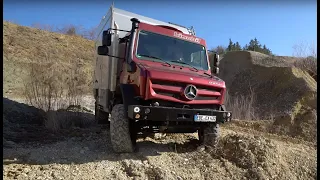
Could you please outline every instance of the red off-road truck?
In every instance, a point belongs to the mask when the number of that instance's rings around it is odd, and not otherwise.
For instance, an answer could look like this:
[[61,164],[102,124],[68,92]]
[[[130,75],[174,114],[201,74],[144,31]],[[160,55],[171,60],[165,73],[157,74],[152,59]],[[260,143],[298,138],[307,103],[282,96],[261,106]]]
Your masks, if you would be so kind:
[[214,75],[218,73],[219,56],[215,54],[213,61],[214,66],[210,67],[209,58],[205,40],[195,36],[194,28],[187,28],[171,23],[166,23],[118,9],[112,6],[105,17],[104,16],[98,29],[99,36],[96,41],[96,59],[94,81],[94,93],[96,101],[96,119],[101,123],[110,121],[110,128],[111,140],[114,151],[119,152],[134,152],[136,145],[137,135],[153,133],[193,133],[198,132],[200,142],[207,146],[215,146],[218,138],[219,123],[223,123],[231,120],[231,112],[225,110],[224,99],[226,89],[225,82]]

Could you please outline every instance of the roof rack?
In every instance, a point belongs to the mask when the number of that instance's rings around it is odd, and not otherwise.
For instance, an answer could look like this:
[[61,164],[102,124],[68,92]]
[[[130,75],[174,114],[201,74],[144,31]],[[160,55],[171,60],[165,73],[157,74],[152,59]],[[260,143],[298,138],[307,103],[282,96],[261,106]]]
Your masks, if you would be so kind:
[[193,35],[194,37],[196,35],[195,31],[193,26],[192,26],[189,28],[186,27],[181,25],[170,22],[167,23],[174,25],[179,26],[188,30],[189,34]]

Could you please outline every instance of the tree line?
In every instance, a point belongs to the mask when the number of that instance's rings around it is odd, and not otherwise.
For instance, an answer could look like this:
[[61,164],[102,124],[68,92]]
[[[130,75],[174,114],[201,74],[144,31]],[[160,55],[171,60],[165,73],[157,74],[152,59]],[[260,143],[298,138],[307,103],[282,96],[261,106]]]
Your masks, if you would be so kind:
[[216,52],[220,55],[222,55],[228,52],[233,51],[254,51],[269,55],[273,55],[271,50],[264,44],[263,45],[259,42],[257,38],[253,38],[255,39],[251,39],[248,44],[246,44],[243,46],[241,46],[239,42],[234,42],[230,39],[227,47],[220,45],[212,49],[212,51]]

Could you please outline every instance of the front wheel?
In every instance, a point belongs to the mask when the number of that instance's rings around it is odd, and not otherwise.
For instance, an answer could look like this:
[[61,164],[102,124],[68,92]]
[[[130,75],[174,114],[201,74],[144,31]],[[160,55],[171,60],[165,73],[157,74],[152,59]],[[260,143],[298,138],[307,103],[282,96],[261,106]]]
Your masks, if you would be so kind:
[[123,104],[118,104],[113,107],[111,114],[110,129],[110,131],[111,143],[114,151],[118,153],[129,153],[134,151],[135,150],[136,142],[136,134],[137,136],[134,126],[134,121],[130,121],[130,120],[126,115],[126,113],[125,108]]
[[219,124],[215,123],[210,123],[201,127],[198,133],[199,140],[201,144],[207,147],[214,148],[216,147],[218,142],[219,136]]

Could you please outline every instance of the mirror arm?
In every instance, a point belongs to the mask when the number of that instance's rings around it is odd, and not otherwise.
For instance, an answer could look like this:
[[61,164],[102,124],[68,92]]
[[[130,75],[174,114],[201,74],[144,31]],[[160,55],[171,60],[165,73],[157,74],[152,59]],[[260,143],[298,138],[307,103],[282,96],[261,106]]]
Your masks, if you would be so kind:
[[106,30],[108,31],[115,30],[125,32],[130,32],[132,31],[118,29],[110,28]]
[[117,57],[118,56],[107,55],[107,56],[116,58],[120,59],[125,60],[125,58]]

